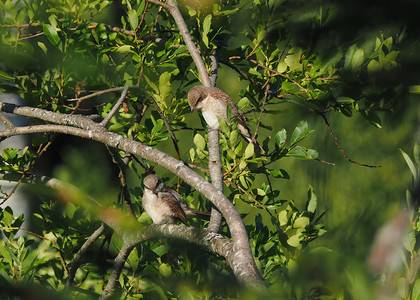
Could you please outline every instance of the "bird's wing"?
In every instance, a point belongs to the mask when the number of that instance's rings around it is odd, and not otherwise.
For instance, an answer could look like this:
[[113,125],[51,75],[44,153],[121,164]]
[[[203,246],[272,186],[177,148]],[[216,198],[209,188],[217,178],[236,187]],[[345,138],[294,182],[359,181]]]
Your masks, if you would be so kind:
[[162,201],[163,201],[169,205],[173,213],[173,217],[177,219],[186,225],[188,225],[188,224],[184,210],[182,208],[181,204],[183,200],[182,199],[180,195],[171,189],[167,187],[166,187],[160,192],[159,193],[159,197],[161,197]]

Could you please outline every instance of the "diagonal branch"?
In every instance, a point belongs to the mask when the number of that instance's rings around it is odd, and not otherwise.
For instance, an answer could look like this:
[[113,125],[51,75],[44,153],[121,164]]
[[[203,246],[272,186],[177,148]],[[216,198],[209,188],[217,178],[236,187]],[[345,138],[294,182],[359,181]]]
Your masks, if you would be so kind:
[[81,264],[87,249],[104,233],[105,229],[105,227],[103,223],[102,223],[98,229],[87,239],[79,250],[74,259],[70,268],[66,284],[67,288],[68,287],[72,284],[77,270]]
[[175,1],[173,0],[168,0],[168,5],[160,1],[152,0],[146,0],[152,3],[159,5],[165,8],[170,12],[176,23],[182,36],[199,73],[202,82],[204,86],[210,87],[211,85],[209,76],[205,65],[200,53],[192,39],[186,24],[181,14]]
[[119,99],[105,118],[100,124],[101,125],[105,127],[110,120],[115,114],[119,108],[121,106],[127,95],[129,88],[130,87],[126,86],[123,91]]
[[234,253],[235,258],[232,262],[231,267],[240,282],[248,286],[261,288],[265,287],[264,283],[259,273],[253,258],[246,229],[240,215],[232,203],[216,188],[180,161],[167,154],[156,149],[109,131],[87,118],[80,115],[66,115],[29,107],[21,107],[14,105],[0,102],[0,111],[4,111],[30,117],[35,117],[47,121],[70,125],[72,126],[42,125],[23,127],[0,131],[0,137],[6,137],[23,134],[51,132],[68,134],[96,141],[115,148],[137,155],[157,164],[175,174],[203,195],[216,206],[225,218],[230,230],[232,236]]
[[118,281],[122,270],[127,259],[131,251],[133,250],[134,246],[135,245],[131,244],[124,243],[117,256],[114,261],[114,265],[107,284],[105,288],[102,293],[101,297],[98,299],[107,299],[112,298],[113,295],[117,286]]
[[[123,238],[124,244],[124,250],[121,250],[115,261],[112,278],[118,278],[121,271],[120,266],[125,255],[129,253],[134,246],[142,242],[163,237],[180,239],[197,245],[211,252],[226,258],[231,266],[235,265],[236,255],[234,248],[234,243],[225,236],[205,230],[181,225],[173,225],[171,224],[143,226],[130,216],[124,216],[118,209],[106,208],[101,206],[98,201],[88,196],[82,201],[98,206],[94,208],[101,220],[110,227]],[[66,200],[77,201],[71,198],[78,189],[74,186],[63,182],[55,178],[30,174],[25,179],[25,183],[34,184],[40,184],[57,191],[59,196],[64,192],[71,197]],[[81,257],[86,250],[104,231],[103,223],[88,239],[84,244],[77,255],[70,270],[67,284],[73,280],[75,271],[80,264]],[[14,181],[19,180],[20,174],[0,171],[0,180]],[[106,290],[109,292],[115,289],[114,283],[108,285]],[[80,193],[77,193],[77,197],[81,197]],[[121,217],[114,217],[119,214]],[[102,209],[98,211],[98,207]]]

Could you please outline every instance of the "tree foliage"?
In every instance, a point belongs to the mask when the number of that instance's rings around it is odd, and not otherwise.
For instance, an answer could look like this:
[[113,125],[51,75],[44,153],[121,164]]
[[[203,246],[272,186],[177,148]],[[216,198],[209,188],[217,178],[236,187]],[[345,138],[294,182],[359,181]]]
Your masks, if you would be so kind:
[[[142,179],[153,170],[163,175],[165,183],[175,188],[191,206],[197,209],[209,209],[210,205],[191,178],[161,153],[175,156],[181,165],[210,182],[210,135],[203,120],[191,113],[186,97],[191,86],[207,82],[185,37],[192,38],[211,80],[230,95],[244,113],[251,129],[267,154],[261,155],[239,135],[234,119],[227,125],[221,119],[220,146],[224,193],[242,215],[255,263],[270,293],[280,297],[317,299],[323,295],[341,299],[353,293],[346,285],[337,287],[334,282],[319,282],[316,277],[305,279],[312,260],[335,255],[327,248],[312,245],[315,240],[326,232],[315,187],[301,187],[307,191],[306,205],[300,207],[291,199],[282,199],[277,183],[290,179],[290,170],[283,169],[285,159],[315,160],[320,164],[333,164],[310,145],[309,137],[316,134],[307,120],[296,120],[291,128],[278,127],[279,121],[293,105],[322,119],[347,161],[365,167],[378,167],[353,161],[341,148],[328,121],[331,112],[350,117],[359,114],[375,127],[382,128],[384,113],[399,113],[411,82],[400,76],[407,62],[407,56],[401,55],[412,41],[413,29],[397,18],[388,25],[357,23],[353,32],[343,25],[344,13],[339,4],[321,1],[193,1],[178,1],[186,28],[181,27],[171,1],[124,0],[120,3],[109,1],[1,1],[0,70],[0,91],[21,96],[27,105],[19,108],[2,104],[1,111],[32,118],[34,126],[20,129],[10,124],[5,116],[1,119],[7,128],[1,132],[2,139],[17,134],[34,134],[31,145],[24,149],[4,148],[0,162],[2,178],[11,181],[37,183],[30,191],[39,198],[31,216],[15,216],[10,208],[3,209],[0,222],[5,238],[1,243],[0,274],[3,290],[10,298],[29,292],[32,286],[47,288],[64,296],[140,298],[180,298],[186,293],[202,298],[235,297],[242,292],[234,267],[235,260],[194,238],[193,228],[148,226],[151,222],[141,207]],[[88,148],[85,140],[78,140],[80,151],[65,150],[65,166],[57,167],[49,180],[43,180],[33,173],[40,159],[56,141],[58,133],[79,136],[102,143],[106,147]],[[418,216],[410,216],[413,226],[406,249],[417,259]],[[227,236],[236,242],[232,225],[223,222],[218,235],[226,247],[232,247]],[[419,281],[410,276],[404,296],[415,298],[419,293]],[[17,235],[24,219],[31,219],[31,228],[25,228],[26,235]],[[416,183],[419,175],[414,163],[404,154]],[[107,169],[105,161],[114,161],[118,176]],[[196,228],[206,227],[201,221],[191,220],[190,224]],[[207,249],[185,246],[183,239]],[[4,191],[3,202],[7,203],[11,191]],[[157,155],[147,157],[148,151]],[[409,267],[415,274],[415,265]]]

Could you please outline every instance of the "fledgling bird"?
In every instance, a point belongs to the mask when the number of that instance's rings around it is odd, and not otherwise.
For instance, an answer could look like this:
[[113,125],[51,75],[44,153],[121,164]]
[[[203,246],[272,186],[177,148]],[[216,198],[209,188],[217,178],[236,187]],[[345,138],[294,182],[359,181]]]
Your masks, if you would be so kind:
[[191,208],[185,203],[177,192],[164,185],[160,178],[154,174],[150,174],[144,178],[143,182],[144,186],[144,192],[142,202],[144,208],[146,212],[152,219],[154,224],[173,224],[179,221],[188,226],[187,217],[197,217],[203,219],[210,220],[210,212],[199,211]]
[[237,127],[244,138],[254,145],[254,148],[262,154],[266,154],[259,143],[254,140],[250,131],[246,123],[245,117],[230,97],[220,89],[214,87],[196,86],[188,92],[188,102],[193,112],[196,109],[201,109],[202,114],[210,129],[219,129],[219,122],[217,117],[219,117],[229,124],[226,111],[227,107],[227,104],[229,104],[233,116],[237,119],[238,123]]

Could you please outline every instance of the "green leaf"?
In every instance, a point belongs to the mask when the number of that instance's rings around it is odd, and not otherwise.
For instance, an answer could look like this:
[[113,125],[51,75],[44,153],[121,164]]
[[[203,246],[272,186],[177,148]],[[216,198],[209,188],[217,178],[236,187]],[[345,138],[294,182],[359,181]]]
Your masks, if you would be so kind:
[[349,97],[338,97],[336,101],[338,102],[336,103],[345,104],[350,104],[354,103],[355,100]]
[[305,228],[308,224],[309,226],[309,221],[310,221],[308,217],[302,216],[297,218],[296,218],[293,224],[293,227],[296,228]]
[[163,102],[170,94],[172,90],[171,84],[170,83],[171,75],[169,72],[165,72],[161,74],[159,78],[159,84],[160,100]]
[[37,45],[44,51],[42,52],[47,53],[47,48],[44,43],[43,43],[39,41],[38,40]]
[[287,156],[299,159],[306,160],[313,159],[318,157],[318,153],[316,150],[310,149],[306,149],[305,147],[297,146],[295,148],[288,152]]
[[138,26],[138,18],[136,10],[132,9],[128,12],[128,14],[129,22],[132,29],[132,30],[136,30]]
[[416,300],[420,300],[420,278],[418,279],[417,279],[414,283],[411,295],[411,298],[409,299]]
[[238,140],[239,135],[239,131],[237,130],[232,130],[229,135],[229,144],[233,147],[235,146]]
[[275,145],[279,147],[281,147],[284,142],[285,144],[285,142],[287,138],[287,133],[286,129],[282,129],[281,131],[277,132],[277,134],[275,136]]
[[291,237],[287,240],[287,244],[288,244],[293,247],[295,248],[300,246],[300,241],[301,241],[300,237],[301,233],[300,232],[296,234]]
[[345,57],[344,69],[349,69],[351,68],[353,56],[356,50],[357,50],[357,46],[355,45],[353,45],[349,47],[346,52]]
[[419,181],[418,180],[418,174],[417,169],[415,165],[409,156],[401,149],[399,149],[401,152],[408,166],[409,167],[415,182]]
[[359,48],[354,53],[351,62],[351,68],[354,70],[358,69],[362,64],[364,60],[364,53],[363,49]]
[[56,30],[52,25],[48,24],[44,24],[43,27],[43,31],[45,35],[46,35],[48,39],[55,47],[59,46],[61,40]]
[[205,140],[201,135],[197,133],[194,137],[193,141],[196,146],[198,150],[204,150],[206,145]]
[[269,170],[270,175],[272,175],[274,177],[278,178],[289,179],[290,177],[289,175],[285,170],[281,169],[275,169],[273,170]]
[[420,147],[416,142],[413,149],[413,152],[414,158],[418,166],[420,163]]
[[159,270],[160,274],[164,276],[165,277],[170,277],[172,274],[172,270],[170,265],[165,263],[163,263],[159,266]]
[[416,94],[420,94],[420,85],[411,85],[413,86],[409,86],[409,93]]
[[302,63],[300,62],[302,53],[302,50],[298,48],[293,48],[288,52],[293,54],[290,54],[285,57],[284,62],[289,66],[290,70],[290,71],[294,71],[301,70],[302,68]]
[[288,211],[284,210],[279,213],[278,218],[280,226],[282,226],[286,225],[288,221],[287,212]]
[[1,241],[0,246],[0,253],[1,255],[8,264],[12,267],[13,265],[13,259],[12,255],[8,249],[4,241]]
[[210,14],[206,16],[203,22],[203,28],[202,39],[204,43],[208,48],[209,46],[209,41],[208,34],[209,34],[211,30],[211,27],[212,15]]
[[195,158],[195,152],[194,148],[190,148],[189,152],[190,156],[190,161],[193,162]]
[[163,245],[163,244],[152,248],[152,250],[156,255],[160,257],[165,254],[169,250],[169,246],[167,245]]
[[301,121],[297,126],[294,131],[292,135],[291,140],[290,142],[292,146],[294,145],[303,139],[311,135],[314,131],[315,130],[309,130],[308,125],[309,124],[305,121]]
[[0,71],[0,78],[2,78],[2,79],[11,81],[14,80],[14,77],[6,73],[7,72]]
[[287,69],[288,66],[286,62],[279,62],[279,63],[277,67],[277,72],[282,73],[284,73]]
[[132,50],[132,46],[130,45],[123,45],[119,47],[118,47],[116,51],[119,53],[136,53]]
[[310,186],[308,192],[308,199],[306,205],[306,210],[312,213],[316,213],[315,212],[317,205],[317,197],[313,190],[312,186]]
[[416,238],[414,232],[411,230],[405,234],[403,238],[403,244],[407,251],[411,252],[413,251],[416,244]]
[[249,143],[245,150],[243,158],[246,159],[247,159],[253,156],[254,154],[254,145],[251,143]]

